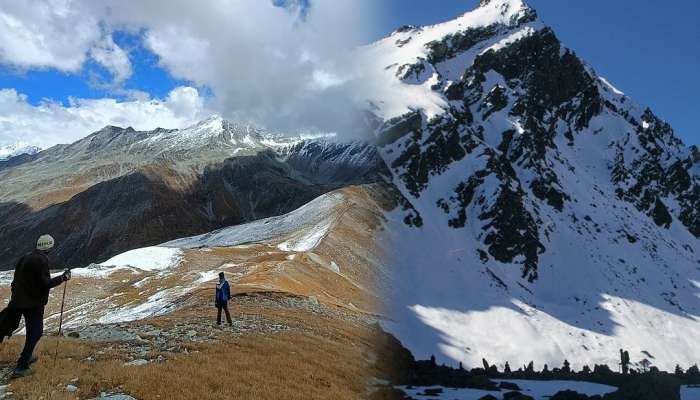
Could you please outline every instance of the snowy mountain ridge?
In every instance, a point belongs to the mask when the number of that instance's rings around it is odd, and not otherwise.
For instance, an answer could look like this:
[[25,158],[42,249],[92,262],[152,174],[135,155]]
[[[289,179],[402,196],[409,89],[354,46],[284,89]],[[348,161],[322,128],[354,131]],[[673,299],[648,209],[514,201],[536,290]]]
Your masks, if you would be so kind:
[[71,145],[61,146],[70,148],[87,144],[86,148],[90,151],[111,150],[122,147],[128,147],[130,152],[156,152],[165,154],[205,147],[217,148],[233,155],[242,154],[259,151],[265,149],[280,149],[297,144],[305,140],[333,140],[335,135],[328,133],[289,135],[274,133],[250,124],[243,124],[226,120],[217,114],[183,129],[168,129],[160,128],[150,131],[137,131],[130,127],[126,128],[108,126]]
[[403,199],[403,205],[391,215],[396,270],[394,300],[396,321],[386,325],[419,359],[435,354],[450,361],[479,366],[482,357],[496,363],[560,365],[566,358],[574,365],[604,363],[614,367],[619,348],[629,348],[635,362],[647,357],[660,368],[673,369],[676,363],[687,366],[700,361],[700,352],[691,337],[699,333],[700,231],[700,179],[696,148],[688,148],[674,134],[672,128],[647,108],[632,101],[561,44],[555,35],[522,0],[491,0],[452,21],[423,28],[407,27],[361,50],[376,61],[367,75],[379,88],[368,101],[377,121],[380,152]]
[[4,146],[0,146],[0,161],[5,161],[10,159],[24,154],[33,155],[41,151],[39,147],[30,145],[24,142],[16,142],[18,143],[9,144]]

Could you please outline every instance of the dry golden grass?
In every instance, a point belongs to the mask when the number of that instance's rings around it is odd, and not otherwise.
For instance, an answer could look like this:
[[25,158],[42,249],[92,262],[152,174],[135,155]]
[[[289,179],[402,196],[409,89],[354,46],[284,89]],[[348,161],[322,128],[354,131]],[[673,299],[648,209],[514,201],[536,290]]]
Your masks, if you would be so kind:
[[[34,367],[35,373],[32,377],[12,382],[10,389],[18,399],[78,399],[90,398],[104,391],[125,392],[139,399],[207,399],[211,398],[252,399],[366,399],[366,379],[370,375],[368,361],[371,357],[372,333],[365,325],[352,323],[330,315],[314,314],[304,310],[276,307],[272,305],[258,305],[253,300],[252,304],[231,307],[234,318],[249,316],[262,316],[290,327],[290,331],[275,334],[263,333],[237,337],[225,337],[219,342],[206,344],[187,343],[189,354],[164,354],[167,362],[135,367],[125,367],[126,356],[112,351],[96,356],[98,350],[104,350],[108,345],[61,337],[59,357],[55,369],[52,361],[57,338],[53,336],[44,337],[37,350],[40,360]],[[208,324],[214,321],[215,309],[209,305],[209,292],[200,291],[187,301],[191,306],[157,318],[132,323],[137,325],[146,323],[164,329],[184,321],[198,320]],[[24,337],[14,337],[0,349],[0,364],[13,364],[21,348]],[[81,388],[78,393],[67,393],[64,388],[69,382]],[[93,362],[84,360],[90,356],[97,359]],[[263,296],[286,296],[283,294],[267,294]]]
[[[287,332],[253,334],[240,337],[225,337],[214,343],[192,343],[188,345],[189,353],[165,354],[167,362],[125,367],[124,355],[109,351],[100,356],[95,357],[97,351],[106,349],[107,345],[61,337],[58,361],[53,368],[53,356],[57,338],[53,336],[43,338],[37,350],[40,360],[34,367],[34,376],[13,381],[10,388],[16,399],[82,399],[94,397],[103,391],[127,393],[139,399],[367,399],[367,382],[373,372],[369,361],[373,356],[374,331],[363,324],[353,324],[339,318],[312,314],[302,310],[248,306],[235,309],[234,317],[257,312],[295,328]],[[148,321],[151,325],[164,327],[209,312],[213,315],[212,310],[201,305]],[[0,349],[0,363],[12,364],[21,348],[23,337],[14,337]],[[64,390],[67,383],[79,386],[79,393],[70,393]],[[92,355],[97,361],[84,361]]]

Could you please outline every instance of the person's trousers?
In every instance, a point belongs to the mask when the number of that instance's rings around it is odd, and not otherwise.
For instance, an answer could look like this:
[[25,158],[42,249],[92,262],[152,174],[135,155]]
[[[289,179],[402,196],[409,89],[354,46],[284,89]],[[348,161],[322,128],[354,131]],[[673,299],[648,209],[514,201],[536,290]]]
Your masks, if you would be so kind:
[[43,326],[44,306],[39,307],[20,309],[25,321],[26,335],[24,347],[17,362],[17,368],[28,368],[34,350],[36,346],[43,334]]
[[229,310],[227,304],[217,304],[217,311],[218,309],[217,316],[217,324],[221,325],[222,314],[222,310],[225,311],[227,322],[231,325],[232,321]]

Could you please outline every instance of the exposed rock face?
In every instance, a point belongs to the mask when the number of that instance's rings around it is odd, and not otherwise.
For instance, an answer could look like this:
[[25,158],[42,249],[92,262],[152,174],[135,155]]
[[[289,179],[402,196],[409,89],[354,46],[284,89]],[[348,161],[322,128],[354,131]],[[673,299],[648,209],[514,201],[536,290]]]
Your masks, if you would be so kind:
[[[564,358],[599,361],[600,347],[610,346],[609,357],[616,355],[617,333],[609,326],[624,317],[630,337],[639,338],[639,346],[660,339],[659,352],[666,352],[669,344],[641,322],[647,317],[627,320],[641,305],[655,308],[660,321],[676,313],[682,323],[693,320],[700,310],[695,294],[700,260],[700,171],[697,148],[688,148],[675,136],[671,127],[608,83],[561,42],[522,0],[483,0],[479,8],[441,25],[404,29],[362,50],[375,62],[369,74],[379,89],[369,100],[378,125],[380,152],[403,199],[394,217],[401,232],[396,263],[402,268],[398,281],[410,287],[405,296],[397,295],[409,325],[397,328],[399,339],[421,358],[442,351],[450,358],[474,365],[483,357],[527,364],[531,358],[520,358],[525,349],[498,355],[497,340],[465,327],[471,322],[481,330],[512,332],[513,327],[498,326],[493,318],[471,320],[492,310],[511,309],[520,313],[511,319],[499,315],[500,321],[524,321],[523,329],[534,329],[532,338],[548,350],[532,351],[534,361],[561,363]],[[627,299],[625,306],[613,306],[611,297]],[[531,312],[551,318],[549,322],[528,316]],[[606,309],[602,314],[587,307],[590,303]],[[686,358],[686,347],[673,353]],[[433,344],[426,340],[436,330]],[[412,324],[426,328],[420,334]],[[427,268],[432,278],[423,279]]]
[[12,268],[18,257],[31,249],[38,235],[49,231],[58,241],[54,254],[57,266],[79,266],[101,261],[128,249],[160,243],[180,237],[202,233],[226,226],[286,213],[331,190],[347,184],[376,181],[382,161],[372,146],[360,142],[342,143],[326,139],[304,140],[272,135],[255,128],[236,125],[217,117],[184,130],[163,130],[140,132],[129,128],[107,127],[75,143],[46,150],[33,160],[0,170],[0,256],[2,269]]
[[374,147],[362,142],[337,143],[322,141],[305,140],[285,148],[281,151],[284,161],[293,168],[313,180],[314,183],[325,184],[337,184],[370,181],[376,181],[380,173],[386,173],[383,162]]

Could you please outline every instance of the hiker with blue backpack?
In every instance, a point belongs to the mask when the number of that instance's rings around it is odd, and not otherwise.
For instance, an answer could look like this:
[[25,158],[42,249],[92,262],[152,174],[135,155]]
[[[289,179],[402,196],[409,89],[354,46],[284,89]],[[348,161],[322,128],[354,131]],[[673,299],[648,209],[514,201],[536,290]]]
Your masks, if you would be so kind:
[[217,310],[217,325],[221,325],[222,314],[222,310],[225,311],[227,321],[230,327],[232,325],[232,321],[228,307],[228,303],[231,298],[230,286],[227,280],[225,279],[224,272],[219,272],[219,280],[216,286],[215,303]]

